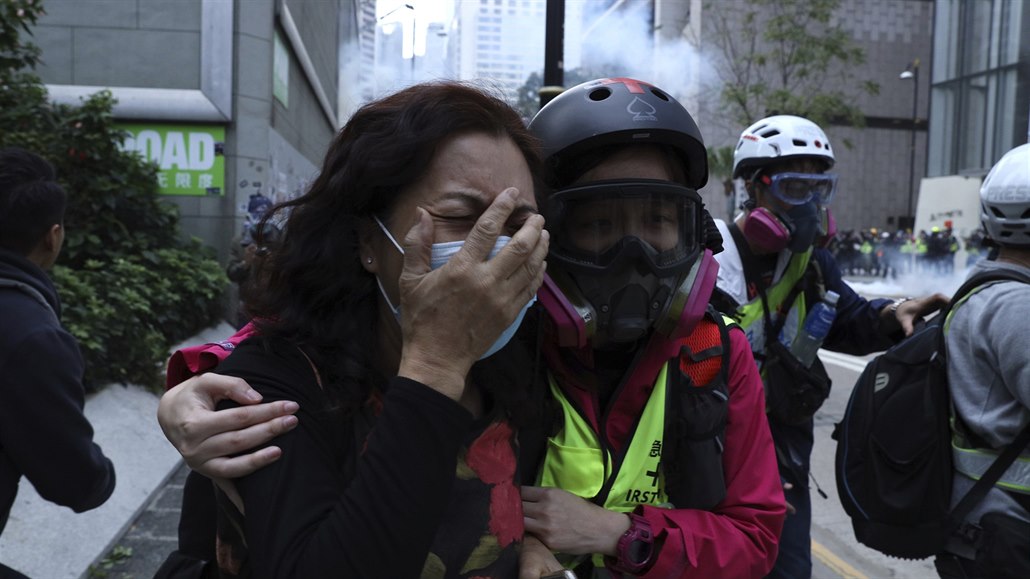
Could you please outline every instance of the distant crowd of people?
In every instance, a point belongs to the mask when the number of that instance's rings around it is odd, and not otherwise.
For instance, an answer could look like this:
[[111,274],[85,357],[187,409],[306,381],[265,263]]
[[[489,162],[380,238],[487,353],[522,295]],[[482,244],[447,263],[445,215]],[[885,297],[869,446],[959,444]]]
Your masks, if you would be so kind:
[[966,237],[960,239],[951,228],[934,226],[929,231],[921,230],[915,235],[911,229],[899,229],[893,232],[872,227],[867,229],[842,231],[829,240],[828,249],[832,252],[845,275],[856,275],[888,277],[914,273],[930,273],[951,274],[955,269],[957,252],[964,247],[966,254],[964,266],[967,270],[986,255],[985,236],[981,229],[976,230]]

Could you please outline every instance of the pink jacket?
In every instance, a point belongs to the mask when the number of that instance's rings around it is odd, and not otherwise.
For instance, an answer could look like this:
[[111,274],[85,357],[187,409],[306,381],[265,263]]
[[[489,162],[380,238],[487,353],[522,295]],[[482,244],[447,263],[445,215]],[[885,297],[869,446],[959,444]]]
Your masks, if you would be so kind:
[[[723,465],[726,497],[713,510],[667,509],[641,505],[635,510],[651,523],[657,545],[661,546],[650,569],[639,577],[653,579],[730,577],[740,578],[765,576],[773,566],[778,552],[778,543],[786,512],[784,496],[765,410],[764,389],[746,335],[738,328],[730,329],[729,407],[724,439]],[[599,411],[597,397],[587,388],[570,385],[590,378],[592,350],[579,351],[579,369],[564,368],[554,350],[545,351],[549,368],[557,372],[566,396],[575,400],[597,432],[602,432],[616,451],[629,443],[637,421],[650,395],[655,377],[647,368],[657,368],[658,359],[643,356],[637,360],[637,372],[630,376],[609,405],[606,417]],[[596,423],[603,415],[604,424]]]

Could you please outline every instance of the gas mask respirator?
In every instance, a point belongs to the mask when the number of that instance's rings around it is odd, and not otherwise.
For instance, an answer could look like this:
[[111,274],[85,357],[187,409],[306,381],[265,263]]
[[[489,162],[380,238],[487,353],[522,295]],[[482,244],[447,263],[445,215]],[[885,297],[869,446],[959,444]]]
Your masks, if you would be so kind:
[[780,173],[770,176],[754,176],[754,180],[764,185],[769,195],[790,207],[785,212],[776,212],[764,207],[750,207],[741,231],[751,244],[762,253],[777,253],[785,249],[798,253],[806,251],[815,244],[824,245],[836,232],[835,222],[828,206],[836,189],[837,177],[833,174]]
[[704,313],[715,282],[717,265],[710,251],[703,248],[703,205],[696,191],[671,182],[652,180],[610,180],[569,187],[553,194],[548,203],[546,217],[552,240],[548,259],[550,271],[540,292],[540,299],[556,327],[560,347],[577,347],[632,343],[647,336],[653,328],[671,337],[688,334]]

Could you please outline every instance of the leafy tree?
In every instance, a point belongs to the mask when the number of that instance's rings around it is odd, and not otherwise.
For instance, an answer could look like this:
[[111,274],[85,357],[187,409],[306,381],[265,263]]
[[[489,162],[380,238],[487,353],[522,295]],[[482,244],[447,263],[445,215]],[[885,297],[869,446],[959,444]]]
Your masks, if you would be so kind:
[[[522,114],[525,119],[530,119],[539,111],[540,105],[539,91],[542,86],[543,80],[543,73],[535,71],[529,75],[526,81],[518,90],[518,99],[516,105],[517,110]],[[606,76],[602,74],[596,74],[590,70],[580,67],[575,69],[564,71],[564,84],[565,88],[571,87],[587,81]]]
[[178,215],[174,207],[159,199],[156,181],[156,167],[136,154],[118,149],[124,133],[115,127],[112,112],[114,100],[107,90],[94,94],[75,107],[50,103],[43,83],[30,71],[40,59],[40,49],[20,38],[44,12],[40,0],[3,0],[0,4],[0,146],[20,146],[41,155],[55,166],[59,179],[69,195],[65,247],[52,273],[64,306],[63,323],[79,341],[86,361],[86,381],[90,388],[112,380],[156,386],[169,347],[213,323],[221,313],[221,297],[227,281],[211,250],[196,240],[182,240],[178,231]]
[[744,12],[730,12],[722,5],[712,5],[709,10],[713,34],[711,40],[717,54],[716,72],[722,84],[721,100],[725,114],[738,126],[747,126],[769,114],[792,114],[806,117],[821,125],[833,122],[864,127],[864,114],[853,102],[855,89],[874,96],[879,90],[879,84],[868,80],[858,82],[848,74],[865,61],[865,52],[833,17],[841,0],[750,0]]
[[733,156],[734,150],[732,146],[725,146],[716,148],[710,147],[707,150],[707,154],[709,169],[709,173],[711,177],[719,178],[724,187],[724,194],[729,195],[733,192],[732,172],[733,164]]

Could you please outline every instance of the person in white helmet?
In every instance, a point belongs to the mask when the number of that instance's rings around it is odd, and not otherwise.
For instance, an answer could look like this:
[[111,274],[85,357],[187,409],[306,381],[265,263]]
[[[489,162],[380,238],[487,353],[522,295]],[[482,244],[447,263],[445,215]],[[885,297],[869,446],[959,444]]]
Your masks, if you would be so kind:
[[919,299],[863,299],[846,284],[832,254],[823,247],[835,233],[835,223],[828,205],[836,191],[837,175],[830,172],[835,162],[834,150],[824,131],[809,119],[780,114],[760,120],[744,130],[735,149],[733,178],[744,178],[748,195],[741,214],[730,225],[717,220],[726,250],[716,256],[720,264],[715,301],[719,310],[734,314],[748,336],[766,386],[768,415],[789,510],[781,538],[777,561],[769,577],[807,578],[811,576],[809,469],[813,440],[813,415],[829,393],[829,379],[818,357],[806,368],[789,349],[802,328],[806,313],[829,293],[837,293],[836,317],[822,346],[842,353],[861,354],[882,350],[913,331],[914,321],[948,303],[945,295],[937,294]]
[[[1027,281],[999,281],[986,283],[956,305],[947,325],[948,383],[959,425],[953,442],[954,454],[953,506],[972,486],[1001,449],[1007,447],[1030,422],[1030,372],[1026,344],[1026,320],[1030,318],[1030,144],[1024,144],[1004,155],[987,176],[981,188],[981,221],[989,239],[988,243],[998,248],[997,259],[979,261],[968,276],[1005,271],[1023,277]],[[1030,449],[1024,449],[1021,455],[966,518],[963,526],[935,562],[941,577],[1030,577]]]

